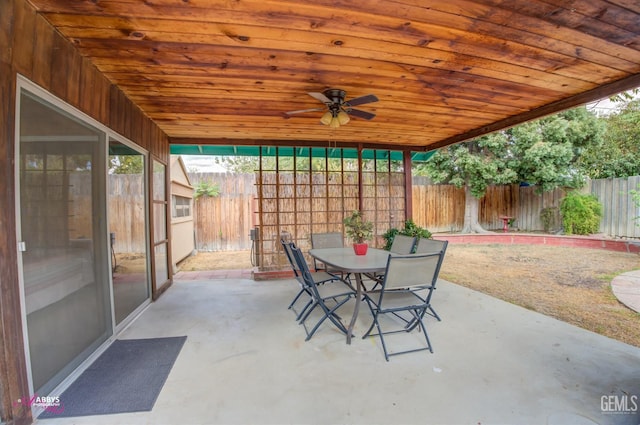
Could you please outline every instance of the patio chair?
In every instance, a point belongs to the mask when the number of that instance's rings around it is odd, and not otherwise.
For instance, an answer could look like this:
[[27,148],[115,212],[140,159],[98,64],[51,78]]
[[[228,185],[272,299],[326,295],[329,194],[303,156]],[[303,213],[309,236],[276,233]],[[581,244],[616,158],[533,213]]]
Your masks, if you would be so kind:
[[415,253],[429,253],[433,252],[446,251],[447,246],[449,241],[436,240],[427,238],[418,238],[415,249]]
[[[291,243],[290,250],[300,272],[303,284],[306,288],[306,290],[311,296],[311,303],[299,320],[300,324],[304,327],[307,335],[306,341],[310,340],[321,325],[328,319],[344,334],[348,332],[345,326],[336,312],[339,308],[356,295],[356,291],[345,282],[341,280],[337,280],[333,283],[324,285],[317,285],[311,273],[301,250]],[[311,330],[307,328],[306,321],[311,317],[311,313],[319,307],[322,315],[313,326]]]
[[[416,237],[400,234],[395,234],[392,244],[389,250],[393,254],[406,255],[412,253],[414,249],[416,241]],[[384,274],[367,274],[366,276],[371,279],[374,283],[373,290],[379,287],[382,282],[384,278]]]
[[[312,248],[340,248],[344,247],[344,241],[342,233],[338,232],[329,232],[325,233],[311,233],[311,242]],[[339,273],[342,279],[349,279],[349,274],[345,275],[342,271],[333,269],[318,261],[314,257],[314,267],[316,271],[325,271],[335,275]]]
[[[291,242],[289,242],[285,239],[281,239],[281,243],[286,256],[291,266],[295,278],[300,286],[299,291],[289,305],[287,309],[294,309],[294,306],[302,295],[307,295],[307,302],[296,316],[296,320],[299,320],[312,303],[312,294],[304,283],[301,270],[300,270],[291,250],[295,245]],[[325,272],[317,272],[312,274],[312,278],[315,284],[321,284],[332,281],[340,280],[340,278]]]
[[[419,238],[415,250],[415,254],[422,254],[438,252],[442,252],[444,258],[448,244],[448,241],[444,241],[425,238]],[[439,321],[441,321],[440,317],[435,311],[430,304],[427,313],[433,316]]]
[[[366,292],[364,298],[373,316],[372,324],[362,338],[379,335],[383,349],[385,358],[389,362],[389,357],[394,355],[425,350],[433,351],[423,320],[424,316],[430,308],[431,299],[433,294],[444,255],[444,251],[427,254],[414,254],[403,256],[389,256],[383,281],[380,289]],[[385,335],[404,333],[410,334],[415,328],[423,332],[426,346],[390,352],[385,341]],[[383,331],[383,320],[385,328],[390,322],[396,325],[389,330]],[[375,327],[378,333],[371,334]]]
[[[336,232],[329,232],[325,233],[311,233],[311,242],[312,248],[341,248],[344,246],[344,242],[342,233]],[[316,271],[321,270],[327,270],[326,265],[314,259],[314,266]]]
[[390,252],[393,253],[403,255],[411,254],[415,246],[416,238],[412,236],[397,234],[394,238],[392,244],[390,248]]

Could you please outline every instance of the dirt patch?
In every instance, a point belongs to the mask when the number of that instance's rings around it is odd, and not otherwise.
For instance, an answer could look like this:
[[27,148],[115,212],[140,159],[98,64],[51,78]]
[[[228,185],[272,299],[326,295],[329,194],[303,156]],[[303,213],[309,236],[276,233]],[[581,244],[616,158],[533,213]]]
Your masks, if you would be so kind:
[[[617,301],[610,288],[610,282],[617,274],[640,268],[640,255],[595,249],[560,247],[537,245],[506,245],[450,244],[441,271],[441,277],[450,281],[615,339],[640,347],[640,316]],[[181,270],[247,269],[252,267],[249,251],[229,252],[203,252],[188,258],[180,266]]]
[[145,273],[147,266],[147,260],[145,254],[133,253],[122,253],[120,254],[116,254],[115,258],[116,259],[112,258],[113,265],[115,269],[114,271],[118,273],[126,274],[135,273]]
[[250,269],[253,267],[251,263],[251,252],[247,250],[245,251],[226,251],[204,252],[199,252],[195,255],[189,257],[178,264],[178,268],[182,271],[220,270],[239,270]]

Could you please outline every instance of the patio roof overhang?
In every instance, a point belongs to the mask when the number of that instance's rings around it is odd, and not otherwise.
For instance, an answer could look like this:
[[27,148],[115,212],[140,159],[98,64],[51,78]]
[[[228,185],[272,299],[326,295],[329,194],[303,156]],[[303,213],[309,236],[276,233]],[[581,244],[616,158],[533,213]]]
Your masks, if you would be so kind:
[[[171,145],[170,149],[170,153],[176,155],[201,155],[224,156],[285,156],[314,157],[343,158],[358,159],[358,149],[354,148],[312,147],[303,147],[281,146],[269,146],[207,145]],[[398,150],[366,149],[362,149],[362,159],[390,159],[396,161],[403,161],[403,152]],[[429,152],[411,152],[411,157],[412,161],[427,161],[436,151]]]
[[[272,0],[215,1],[195,0],[186,1],[160,0],[137,2],[113,0],[92,1],[30,0],[36,10],[165,132],[173,145],[243,144],[268,145],[275,141],[297,146],[344,144],[374,146],[395,146],[417,152],[429,151],[640,86],[640,5],[630,0],[524,0],[374,1],[340,2],[329,0],[280,1]],[[347,100],[372,93],[380,100],[357,108],[377,115],[372,121],[356,117],[336,130],[319,123],[324,105],[307,94],[331,88],[345,89]],[[321,110],[287,116],[287,111],[317,108]]]

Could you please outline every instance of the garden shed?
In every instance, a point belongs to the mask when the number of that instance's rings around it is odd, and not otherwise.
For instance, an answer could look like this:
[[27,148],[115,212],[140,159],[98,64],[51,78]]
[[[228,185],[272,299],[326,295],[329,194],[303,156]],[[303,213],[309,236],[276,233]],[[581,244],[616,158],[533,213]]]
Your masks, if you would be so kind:
[[185,165],[181,157],[176,155],[171,155],[171,162],[170,172],[171,182],[171,224],[172,246],[172,258],[174,265],[193,253],[195,249],[194,220],[193,207],[194,189],[189,179]]

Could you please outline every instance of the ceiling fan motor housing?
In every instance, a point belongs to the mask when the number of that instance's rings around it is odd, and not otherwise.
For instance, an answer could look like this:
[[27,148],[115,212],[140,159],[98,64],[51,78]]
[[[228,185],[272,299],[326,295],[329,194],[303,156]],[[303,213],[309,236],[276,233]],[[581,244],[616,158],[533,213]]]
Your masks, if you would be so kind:
[[346,96],[346,92],[344,90],[338,89],[328,89],[323,92],[323,93],[327,98],[331,100],[333,104],[342,105]]
[[[346,95],[346,90],[332,88],[324,90],[322,93],[316,92],[309,92],[308,94],[325,105],[326,111],[323,115],[321,122],[326,125],[335,124],[339,122],[339,125],[343,125],[349,122],[350,115],[367,120],[374,118],[376,114],[353,108],[355,106],[366,104],[373,102],[377,102],[378,98],[372,94],[358,97],[347,102],[345,101]],[[286,112],[290,115],[310,112],[321,111],[325,108],[312,108]]]

